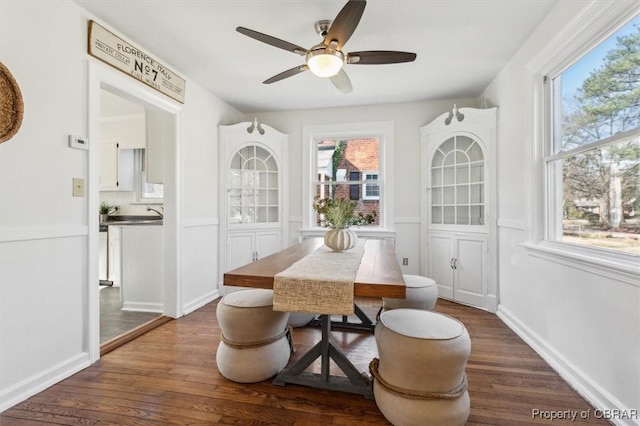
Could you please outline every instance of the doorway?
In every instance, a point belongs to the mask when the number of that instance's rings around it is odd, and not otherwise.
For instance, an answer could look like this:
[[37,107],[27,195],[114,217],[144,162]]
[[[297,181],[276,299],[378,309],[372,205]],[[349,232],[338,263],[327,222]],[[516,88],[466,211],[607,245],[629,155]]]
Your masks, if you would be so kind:
[[[95,141],[90,149],[88,169],[89,179],[87,205],[89,232],[88,269],[88,320],[87,338],[88,350],[91,362],[99,360],[101,349],[101,321],[100,286],[94,284],[99,283],[100,269],[99,261],[100,253],[100,230],[99,207],[101,202],[100,181],[101,148],[100,143],[101,114],[102,108],[101,101],[105,92],[123,99],[143,110],[162,115],[163,121],[167,125],[161,146],[159,160],[163,174],[163,209],[155,208],[164,214],[159,238],[164,247],[154,263],[155,267],[159,268],[161,293],[158,299],[149,304],[153,309],[140,308],[139,304],[133,310],[151,310],[155,319],[150,322],[155,325],[157,318],[165,318],[160,323],[181,315],[178,282],[178,243],[179,239],[178,221],[179,209],[177,201],[178,135],[177,131],[180,107],[173,101],[119,72],[97,63],[89,62],[89,141]],[[143,213],[150,214],[146,209],[149,200],[137,200],[133,205],[143,208]],[[136,332],[146,328],[151,323],[147,322],[133,327]],[[134,161],[143,161],[138,151],[138,157],[134,156]],[[139,241],[147,241],[143,236]]]
[[[149,164],[148,155],[151,136],[159,133],[162,129],[150,129],[156,122],[147,119],[147,112],[143,106],[101,88],[100,96],[99,184],[100,204],[100,253],[99,258],[100,288],[100,342],[103,354],[105,345],[110,345],[125,335],[162,316],[162,303],[147,303],[153,300],[162,302],[162,280],[151,276],[160,276],[161,259],[148,263],[149,252],[137,242],[139,250],[127,252],[127,259],[123,258],[123,246],[133,237],[132,230],[138,227],[154,227],[147,230],[160,239],[159,247],[163,248],[162,239],[163,184],[161,176],[155,178],[155,182],[149,182],[148,171],[150,167],[158,169],[158,164]],[[137,290],[138,300],[131,300],[134,290],[149,281],[148,289]],[[127,282],[127,293],[123,286],[123,274],[128,279],[132,278],[132,272],[137,282]],[[152,148],[162,148],[160,139]],[[151,161],[161,161],[161,156],[156,155]],[[151,246],[160,256],[162,250]],[[140,306],[146,301],[146,306]]]

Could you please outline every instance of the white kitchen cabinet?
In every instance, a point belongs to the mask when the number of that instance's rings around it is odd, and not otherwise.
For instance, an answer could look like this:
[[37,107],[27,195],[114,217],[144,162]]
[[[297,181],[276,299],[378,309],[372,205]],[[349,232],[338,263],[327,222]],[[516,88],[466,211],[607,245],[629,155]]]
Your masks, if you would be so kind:
[[118,143],[121,149],[142,149],[146,148],[146,134],[147,130],[146,125],[145,114],[137,115],[113,117],[103,117],[100,122],[100,137],[101,143],[107,142]]
[[123,305],[122,309],[132,311],[156,312],[160,313],[164,312],[163,269],[164,248],[163,239],[163,227],[159,225],[129,225],[121,227],[121,281]]
[[431,232],[428,237],[428,251],[427,255],[429,276],[436,281],[439,289],[439,296],[444,298],[474,306],[484,307],[487,290],[487,266],[488,238],[486,234],[457,233],[443,232]]
[[146,145],[146,133],[145,114],[120,117],[103,117],[100,122],[100,175],[99,186],[100,190],[119,191],[134,191],[134,149],[144,149]]
[[497,254],[495,249],[497,236],[496,207],[496,134],[497,108],[483,109],[463,108],[459,110],[454,106],[451,112],[443,114],[421,129],[421,180],[424,184],[421,203],[421,219],[422,225],[421,244],[424,249],[421,261],[421,270],[438,283],[441,297],[486,309],[493,312],[497,311]]
[[282,245],[280,230],[273,230],[271,231],[243,232],[229,232],[227,236],[227,248],[226,271],[234,269],[274,253],[280,250]]
[[134,150],[130,149],[121,149],[117,143],[100,142],[100,166],[99,189],[106,191],[134,191],[134,178],[135,174],[134,165]]

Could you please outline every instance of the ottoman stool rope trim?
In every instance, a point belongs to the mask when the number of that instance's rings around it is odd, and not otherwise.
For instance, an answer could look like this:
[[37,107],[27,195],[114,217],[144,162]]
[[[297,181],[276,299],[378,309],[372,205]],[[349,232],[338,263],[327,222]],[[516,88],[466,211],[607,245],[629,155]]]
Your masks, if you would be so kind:
[[284,331],[276,336],[271,338],[258,341],[250,342],[238,342],[232,341],[228,339],[221,333],[221,340],[227,345],[232,348],[239,349],[255,348],[265,346],[280,340],[284,336],[286,336],[289,345],[291,349],[291,353],[293,353],[294,349],[292,341],[292,327],[288,325],[287,326]]
[[373,377],[377,380],[380,385],[391,393],[404,398],[422,400],[449,399],[455,399],[463,395],[467,390],[467,383],[466,374],[464,375],[461,384],[448,392],[430,392],[405,389],[391,384],[385,381],[380,375],[378,371],[379,359],[375,358],[369,363],[369,369]]

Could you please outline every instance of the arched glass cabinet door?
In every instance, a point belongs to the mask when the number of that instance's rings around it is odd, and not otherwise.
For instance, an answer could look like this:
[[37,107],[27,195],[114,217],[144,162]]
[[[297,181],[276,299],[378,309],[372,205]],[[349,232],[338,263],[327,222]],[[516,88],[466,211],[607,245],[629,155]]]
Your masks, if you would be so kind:
[[279,221],[279,169],[275,158],[267,149],[256,145],[248,145],[239,149],[232,157],[229,170],[229,187],[228,220],[229,224],[266,223],[275,223]]
[[456,135],[444,141],[434,152],[431,163],[431,223],[441,225],[484,225],[485,203],[485,159],[483,150],[478,141],[464,135]]

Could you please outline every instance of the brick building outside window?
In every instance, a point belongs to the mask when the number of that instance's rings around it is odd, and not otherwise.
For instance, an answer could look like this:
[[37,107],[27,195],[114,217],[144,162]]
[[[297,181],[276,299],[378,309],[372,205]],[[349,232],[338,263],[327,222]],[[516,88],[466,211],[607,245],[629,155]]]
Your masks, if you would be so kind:
[[[322,198],[345,198],[357,202],[355,212],[370,213],[374,211],[380,213],[379,143],[377,139],[370,139],[332,140],[326,140],[318,143],[318,182],[316,195]],[[373,225],[379,225],[379,218],[377,218]]]

